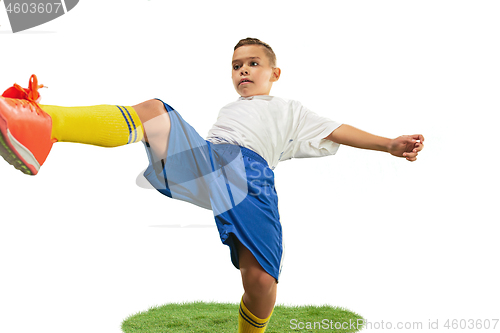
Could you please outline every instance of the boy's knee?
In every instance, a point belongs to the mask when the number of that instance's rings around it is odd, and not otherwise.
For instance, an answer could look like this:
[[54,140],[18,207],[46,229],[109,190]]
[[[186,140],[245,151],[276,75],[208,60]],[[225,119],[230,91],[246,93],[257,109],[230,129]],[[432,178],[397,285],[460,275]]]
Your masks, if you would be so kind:
[[144,134],[143,141],[147,142],[153,151],[154,159],[157,161],[166,159],[168,151],[168,147],[171,124],[170,121],[170,116],[165,108],[163,102],[153,99],[139,104],[133,107],[142,122],[143,134]]
[[275,284],[276,284],[276,280],[270,275],[262,269],[256,269],[252,270],[249,270],[242,276],[243,280],[243,286],[247,294],[257,296],[266,295],[272,292]]
[[140,119],[143,124],[156,117],[164,115],[167,112],[164,106],[163,102],[156,99],[152,99],[139,104],[132,106],[138,115]]

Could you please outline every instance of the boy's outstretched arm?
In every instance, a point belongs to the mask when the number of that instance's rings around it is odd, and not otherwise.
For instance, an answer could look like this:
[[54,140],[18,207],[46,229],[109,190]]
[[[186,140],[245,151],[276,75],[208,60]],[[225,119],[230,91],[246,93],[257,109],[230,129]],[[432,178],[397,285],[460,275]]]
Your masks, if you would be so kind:
[[350,146],[358,148],[374,150],[386,152],[398,157],[404,157],[409,161],[415,161],[419,151],[423,149],[424,145],[423,144],[424,138],[421,134],[409,135],[403,135],[393,139],[377,136],[366,132],[349,125],[343,124],[332,132],[330,135],[324,138],[340,144],[344,144]]

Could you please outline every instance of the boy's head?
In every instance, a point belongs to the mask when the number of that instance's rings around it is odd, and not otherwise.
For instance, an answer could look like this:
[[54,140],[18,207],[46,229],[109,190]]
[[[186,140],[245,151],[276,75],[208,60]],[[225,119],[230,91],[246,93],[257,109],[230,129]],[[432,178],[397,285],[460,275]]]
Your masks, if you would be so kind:
[[281,71],[276,65],[276,57],[271,47],[267,44],[255,38],[247,38],[239,41],[234,50],[232,61],[232,76],[233,84],[236,90],[241,96],[246,97],[257,95],[269,95],[273,83],[279,79]]

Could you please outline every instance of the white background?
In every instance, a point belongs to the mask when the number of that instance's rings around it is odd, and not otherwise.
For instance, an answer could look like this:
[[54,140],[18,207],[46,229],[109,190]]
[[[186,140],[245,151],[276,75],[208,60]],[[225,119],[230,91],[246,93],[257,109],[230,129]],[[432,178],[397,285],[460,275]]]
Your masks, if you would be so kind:
[[[500,317],[498,195],[498,144],[497,127],[500,80],[500,6],[497,1],[148,1],[84,0],[63,17],[21,33],[12,34],[4,7],[0,9],[0,87],[5,90],[15,82],[26,87],[33,72],[48,89],[41,89],[42,103],[66,106],[105,104],[133,105],[158,96],[171,105],[205,138],[221,107],[237,98],[230,79],[230,62],[234,45],[243,37],[257,37],[273,46],[283,73],[271,94],[297,100],[319,114],[386,137],[420,133],[425,136],[425,149],[414,164],[383,153],[341,147],[335,156],[281,162],[275,171],[286,247],[286,253],[277,304],[326,304],[345,307],[360,314],[373,323],[422,322],[425,333],[429,321],[439,320],[440,331],[446,319],[491,319]],[[142,143],[112,149],[80,144],[56,143],[37,177],[26,176],[4,162],[0,164],[0,332],[120,332],[121,322],[128,316],[158,304],[198,300],[238,303],[243,292],[239,273],[230,262],[229,249],[220,243],[212,212],[136,186],[136,178],[148,163]]]

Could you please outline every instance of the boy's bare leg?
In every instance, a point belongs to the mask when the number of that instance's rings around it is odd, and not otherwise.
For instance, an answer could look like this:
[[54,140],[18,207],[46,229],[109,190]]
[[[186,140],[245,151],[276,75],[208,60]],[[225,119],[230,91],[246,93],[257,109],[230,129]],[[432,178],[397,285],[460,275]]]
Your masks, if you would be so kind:
[[138,115],[143,125],[144,139],[148,143],[158,159],[165,159],[167,156],[169,133],[170,135],[170,118],[162,102],[154,99],[132,106]]
[[256,317],[263,319],[269,317],[273,310],[275,304],[277,291],[277,283],[274,277],[268,274],[261,266],[249,250],[240,243],[238,241],[239,262],[243,285],[245,292],[243,296],[243,301],[248,310],[253,313]]

